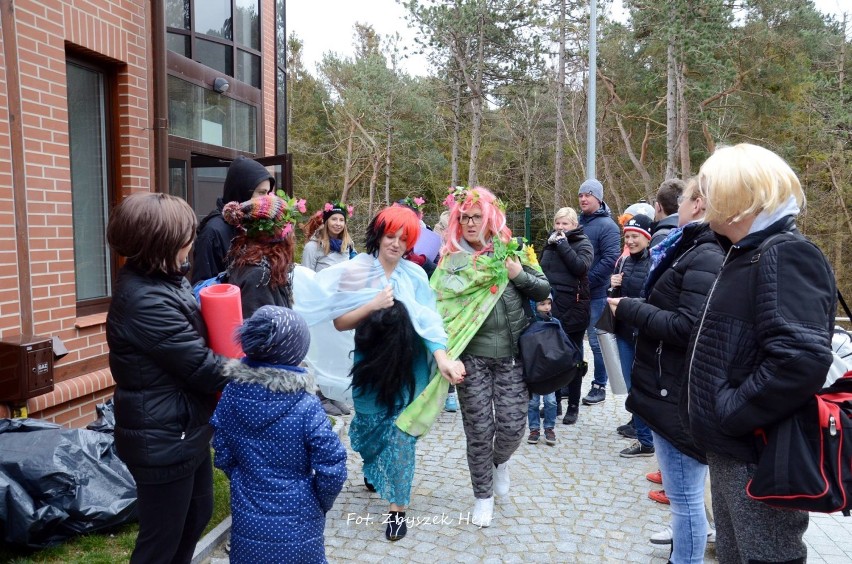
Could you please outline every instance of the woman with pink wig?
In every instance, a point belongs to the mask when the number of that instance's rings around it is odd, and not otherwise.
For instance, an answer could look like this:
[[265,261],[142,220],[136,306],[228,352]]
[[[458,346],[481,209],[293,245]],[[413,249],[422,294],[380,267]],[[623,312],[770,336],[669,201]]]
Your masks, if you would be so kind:
[[524,249],[512,238],[501,203],[488,189],[477,187],[471,189],[453,188],[445,203],[450,207],[446,241],[441,250],[441,261],[431,281],[451,341],[466,342],[460,357],[467,371],[464,381],[457,386],[467,443],[467,456],[475,499],[471,520],[478,526],[489,526],[493,516],[494,495],[507,496],[510,488],[509,459],[520,444],[525,432],[529,397],[518,358],[518,337],[529,324],[526,305],[529,300],[540,301],[549,296],[550,286],[530,249]]

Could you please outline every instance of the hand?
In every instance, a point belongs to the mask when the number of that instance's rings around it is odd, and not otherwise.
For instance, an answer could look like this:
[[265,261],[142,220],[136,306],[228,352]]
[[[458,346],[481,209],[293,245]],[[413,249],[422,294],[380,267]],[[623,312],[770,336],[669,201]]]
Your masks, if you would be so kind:
[[453,361],[448,358],[444,350],[437,350],[434,355],[440,374],[451,384],[457,385],[463,382],[466,371],[463,363],[458,360]]
[[623,273],[618,273],[620,274],[615,274],[611,275],[611,287],[617,287],[621,286],[623,277]]
[[520,261],[516,258],[512,257],[508,257],[505,262],[505,264],[508,270],[508,276],[510,280],[515,279],[522,271],[522,267]]
[[607,298],[607,302],[614,317],[615,316],[618,305],[618,303],[624,298]]
[[379,292],[371,301],[372,311],[376,311],[387,308],[392,307],[394,304],[393,289],[389,284]]
[[564,240],[567,238],[562,230],[560,230],[556,232],[555,240],[557,241]]

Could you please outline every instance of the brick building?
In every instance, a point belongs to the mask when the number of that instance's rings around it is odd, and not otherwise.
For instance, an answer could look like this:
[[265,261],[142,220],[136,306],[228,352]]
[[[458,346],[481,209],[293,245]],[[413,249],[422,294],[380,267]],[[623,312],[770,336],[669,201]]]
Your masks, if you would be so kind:
[[286,143],[284,0],[0,0],[0,341],[11,344],[1,350],[14,350],[16,343],[60,339],[69,353],[53,364],[53,390],[27,398],[37,387],[20,382],[9,368],[9,356],[0,356],[0,417],[25,414],[79,428],[95,418],[94,405],[111,396],[114,385],[108,366],[105,321],[118,260],[106,245],[105,230],[110,210],[124,196],[137,191],[162,191],[182,196],[203,218],[219,196],[228,163],[238,154],[257,158],[276,175],[279,186],[290,187]]

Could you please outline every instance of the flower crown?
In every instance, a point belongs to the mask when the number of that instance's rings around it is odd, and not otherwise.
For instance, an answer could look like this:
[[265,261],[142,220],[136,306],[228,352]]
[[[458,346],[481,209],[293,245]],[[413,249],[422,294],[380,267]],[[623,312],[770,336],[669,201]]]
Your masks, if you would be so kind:
[[[463,204],[470,196],[472,204],[476,204],[480,198],[480,192],[474,189],[470,190],[462,186],[448,187],[449,194],[442,203],[451,210],[454,206]],[[495,204],[501,212],[505,213],[506,209],[505,203],[500,198],[495,198],[494,206]]]
[[344,213],[347,218],[353,217],[354,213],[354,207],[351,205],[347,205],[339,200],[335,200],[330,202],[326,202],[321,210],[318,210],[314,215],[318,217],[322,217],[323,221],[327,220],[332,215],[335,213]]
[[407,196],[401,199],[396,202],[400,204],[408,207],[414,210],[415,212],[422,213],[422,207],[426,201],[423,197],[415,197]]
[[[298,221],[306,210],[305,199],[288,198],[272,195],[268,195],[241,203],[237,202],[228,202],[221,211],[226,222],[241,229],[251,238],[269,238],[277,240],[284,238],[292,232],[294,224]],[[285,195],[282,190],[279,194]]]

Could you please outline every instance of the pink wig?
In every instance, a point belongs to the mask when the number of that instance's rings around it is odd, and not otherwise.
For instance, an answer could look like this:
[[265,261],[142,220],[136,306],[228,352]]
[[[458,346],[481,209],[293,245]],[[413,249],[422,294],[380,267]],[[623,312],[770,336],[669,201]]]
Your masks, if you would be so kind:
[[492,192],[483,187],[475,187],[464,192],[465,195],[463,201],[454,200],[450,207],[450,214],[446,236],[446,241],[441,250],[441,256],[463,250],[459,242],[463,240],[462,231],[463,227],[460,222],[461,215],[475,206],[479,206],[483,218],[478,235],[479,240],[483,247],[477,254],[491,250],[492,244],[492,238],[496,235],[504,242],[508,242],[512,236],[511,230],[507,227],[505,213],[498,207],[497,199]]

